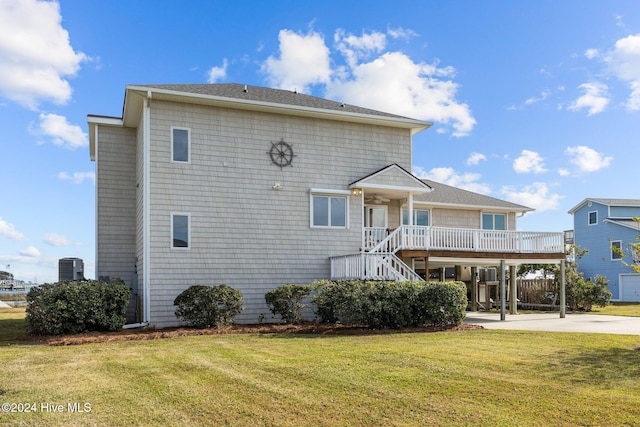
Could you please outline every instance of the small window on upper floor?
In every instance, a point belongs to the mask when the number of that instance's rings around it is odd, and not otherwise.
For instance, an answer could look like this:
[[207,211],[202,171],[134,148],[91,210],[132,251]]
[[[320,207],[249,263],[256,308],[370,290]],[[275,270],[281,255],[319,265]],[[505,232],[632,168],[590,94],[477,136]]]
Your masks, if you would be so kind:
[[482,229],[487,230],[506,230],[506,215],[504,214],[482,213]]
[[598,212],[596,211],[592,211],[588,213],[588,225],[596,225],[598,222]]
[[172,161],[177,162],[183,162],[190,163],[190,130],[187,128],[171,127],[172,137]]
[[618,241],[612,241],[611,244],[611,260],[621,260],[623,257],[622,247],[622,243],[619,239]]

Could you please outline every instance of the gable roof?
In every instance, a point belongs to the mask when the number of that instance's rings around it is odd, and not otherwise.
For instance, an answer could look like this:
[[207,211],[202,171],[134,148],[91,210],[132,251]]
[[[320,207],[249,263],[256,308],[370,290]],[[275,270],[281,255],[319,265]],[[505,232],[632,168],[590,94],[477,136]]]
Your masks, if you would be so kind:
[[610,207],[614,206],[617,207],[640,207],[640,199],[623,199],[601,198],[586,198],[572,209],[568,211],[569,214],[573,214],[582,207],[589,202],[593,202],[601,204]]
[[534,211],[534,209],[510,202],[466,190],[458,188],[427,179],[421,180],[434,189],[432,192],[414,197],[414,202],[440,206],[463,207],[470,207],[522,213]]
[[142,105],[145,98],[219,106],[246,110],[263,111],[284,114],[381,125],[408,129],[414,134],[430,127],[432,123],[419,120],[312,96],[292,91],[232,83],[226,84],[177,84],[147,85],[127,85],[125,93],[125,100],[123,108],[123,118],[124,126],[137,126]]
[[405,191],[415,193],[427,193],[433,190],[427,183],[419,179],[402,167],[394,163],[372,173],[349,184],[349,188],[359,188],[396,191]]

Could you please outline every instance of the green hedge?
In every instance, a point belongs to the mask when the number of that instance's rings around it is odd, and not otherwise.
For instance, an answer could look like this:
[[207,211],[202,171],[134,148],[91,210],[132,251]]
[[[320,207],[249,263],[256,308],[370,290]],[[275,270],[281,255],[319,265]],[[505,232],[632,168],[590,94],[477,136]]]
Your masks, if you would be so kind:
[[316,292],[312,300],[316,305],[316,314],[322,322],[339,322],[347,324],[365,324],[373,328],[398,328],[431,325],[456,325],[462,323],[467,305],[466,286],[461,282],[403,282],[350,280],[346,281],[325,281],[316,281],[311,285]]
[[281,316],[283,322],[293,324],[301,323],[302,315],[303,309],[307,306],[301,301],[310,294],[312,290],[310,286],[293,284],[288,284],[269,291],[265,295],[265,300],[272,314]]
[[108,283],[96,281],[72,282],[63,282],[32,287],[27,296],[26,323],[28,332],[40,335],[55,335],[86,332],[91,331],[113,331],[122,328],[126,321],[126,310],[129,299],[130,291],[121,280],[114,280]]
[[178,306],[175,315],[184,322],[185,325],[197,328],[207,328],[232,324],[236,315],[240,313],[244,308],[242,292],[225,285],[213,286],[195,285],[188,288],[176,297],[174,301],[174,305]]

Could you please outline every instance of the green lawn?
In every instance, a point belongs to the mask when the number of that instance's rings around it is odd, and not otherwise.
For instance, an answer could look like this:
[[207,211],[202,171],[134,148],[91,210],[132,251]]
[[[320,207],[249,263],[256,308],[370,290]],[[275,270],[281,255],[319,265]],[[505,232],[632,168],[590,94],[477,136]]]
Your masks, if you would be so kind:
[[[261,426],[484,425],[563,425],[636,425],[640,419],[640,336],[480,330],[475,331],[353,336],[281,335],[219,335],[53,347],[34,342],[16,341],[16,329],[25,310],[0,310],[0,402],[35,403],[36,413],[0,413],[0,425],[223,425]],[[69,412],[69,404],[86,412]],[[63,411],[54,413],[55,405],[62,405]]]
[[591,313],[596,314],[612,315],[627,316],[635,316],[640,317],[640,303],[632,302],[614,302],[606,307],[594,307]]

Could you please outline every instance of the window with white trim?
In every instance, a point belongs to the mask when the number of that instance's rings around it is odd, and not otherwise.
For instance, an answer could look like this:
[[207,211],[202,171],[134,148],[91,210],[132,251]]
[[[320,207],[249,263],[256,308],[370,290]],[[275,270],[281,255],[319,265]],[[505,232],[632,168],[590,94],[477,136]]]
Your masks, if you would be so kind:
[[335,195],[311,194],[311,227],[340,228],[347,228],[347,196]]
[[175,249],[190,249],[190,214],[171,214],[171,230],[172,236],[171,247]]
[[172,152],[172,162],[181,162],[190,163],[190,129],[186,128],[175,127],[171,127],[171,138],[172,144],[171,148]]
[[490,213],[482,213],[482,229],[487,230],[506,230],[506,214]]
[[622,241],[618,240],[616,241],[611,241],[611,261],[620,260],[623,258],[622,247]]
[[598,212],[596,211],[590,211],[588,214],[588,225],[596,225],[598,222]]
[[[430,211],[422,209],[413,209],[413,225],[424,226],[430,226]],[[406,208],[402,208],[402,225],[408,225],[409,219],[409,210]]]

